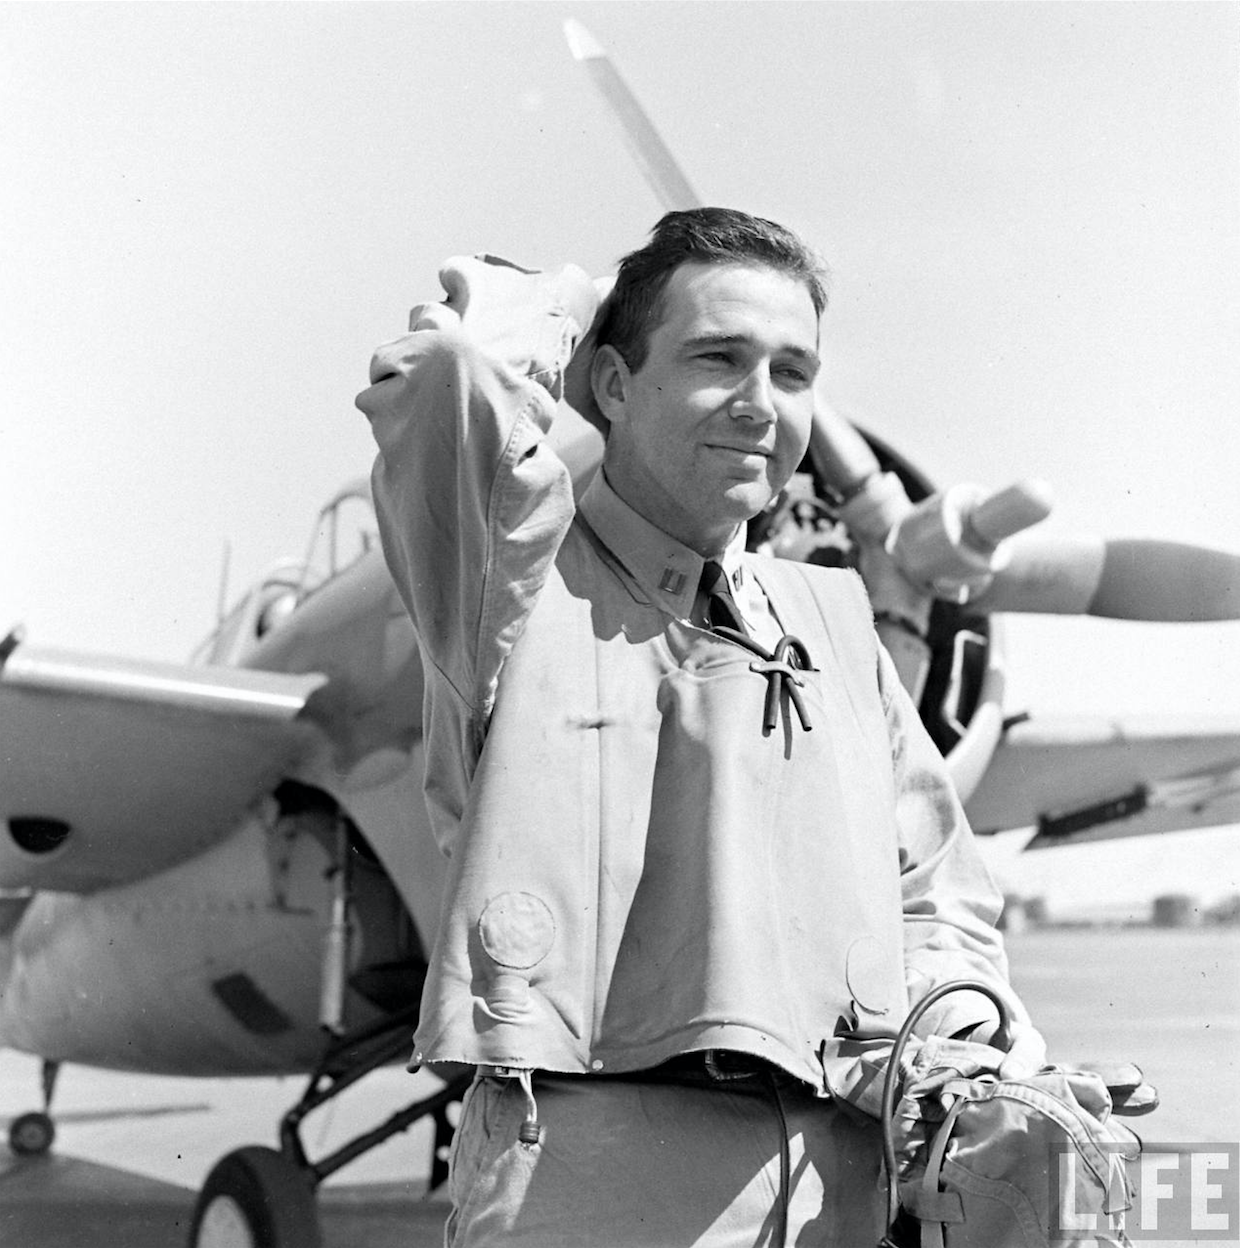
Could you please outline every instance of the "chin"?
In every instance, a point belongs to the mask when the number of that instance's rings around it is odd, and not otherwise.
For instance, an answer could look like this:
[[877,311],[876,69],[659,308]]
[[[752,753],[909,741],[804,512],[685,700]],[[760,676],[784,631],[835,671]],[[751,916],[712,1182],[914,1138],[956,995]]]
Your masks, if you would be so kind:
[[765,508],[775,495],[763,482],[759,485],[747,485],[734,487],[727,491],[726,497],[729,508],[730,518],[737,524],[746,523]]

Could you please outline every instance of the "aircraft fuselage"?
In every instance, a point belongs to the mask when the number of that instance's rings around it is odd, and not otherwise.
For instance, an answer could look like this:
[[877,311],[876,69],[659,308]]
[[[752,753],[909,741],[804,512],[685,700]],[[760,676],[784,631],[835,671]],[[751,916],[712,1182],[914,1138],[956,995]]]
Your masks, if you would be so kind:
[[325,1044],[318,1013],[322,943],[330,904],[328,847],[308,831],[286,836],[263,823],[274,816],[264,812],[249,818],[214,849],[155,876],[86,895],[37,893],[4,943],[4,975],[0,1006],[0,1043],[54,1060],[154,1073],[207,1075],[291,1073],[311,1067]]

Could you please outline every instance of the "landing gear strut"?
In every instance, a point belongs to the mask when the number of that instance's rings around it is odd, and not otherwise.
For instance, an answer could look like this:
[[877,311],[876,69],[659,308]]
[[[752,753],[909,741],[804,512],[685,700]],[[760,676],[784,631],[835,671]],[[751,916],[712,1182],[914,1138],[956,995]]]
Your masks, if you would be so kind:
[[60,1066],[59,1062],[45,1060],[42,1065],[43,1110],[30,1112],[20,1115],[11,1122],[9,1129],[9,1147],[14,1154],[21,1156],[37,1156],[45,1154],[50,1150],[55,1138],[55,1126],[50,1114],[51,1103]]
[[359,1136],[315,1163],[308,1159],[298,1131],[306,1116],[377,1068],[398,1060],[406,1051],[418,1011],[414,1007],[335,1040],[327,1050],[299,1102],[286,1113],[280,1124],[280,1149],[249,1146],[225,1155],[211,1171],[195,1205],[189,1240],[189,1248],[321,1248],[315,1193],[319,1183],[353,1160],[428,1115],[435,1126],[429,1188],[437,1188],[447,1177],[446,1151],[453,1132],[447,1108],[463,1096],[473,1073],[465,1070],[432,1095],[407,1106],[374,1129]]

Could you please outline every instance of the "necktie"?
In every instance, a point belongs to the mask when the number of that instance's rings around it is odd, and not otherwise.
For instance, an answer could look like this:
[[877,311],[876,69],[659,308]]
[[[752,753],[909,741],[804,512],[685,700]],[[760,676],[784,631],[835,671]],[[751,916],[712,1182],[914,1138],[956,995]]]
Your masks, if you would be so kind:
[[708,620],[711,628],[726,627],[746,635],[750,635],[731,592],[727,575],[719,562],[709,559],[704,563],[699,588],[706,599]]

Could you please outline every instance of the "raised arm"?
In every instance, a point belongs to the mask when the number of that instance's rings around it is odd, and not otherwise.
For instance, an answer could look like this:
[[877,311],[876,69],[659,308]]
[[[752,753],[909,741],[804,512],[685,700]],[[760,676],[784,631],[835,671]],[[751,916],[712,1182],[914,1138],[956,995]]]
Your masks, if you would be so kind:
[[387,562],[417,631],[425,658],[458,700],[475,733],[480,734],[491,709],[498,673],[572,517],[571,489],[564,466],[544,442],[561,389],[563,372],[595,309],[596,295],[585,273],[571,266],[554,273],[533,273],[492,257],[451,259],[439,274],[447,295],[443,302],[419,305],[410,315],[411,333],[381,347],[372,360],[369,386],[356,402],[370,420],[379,451],[371,480]]

